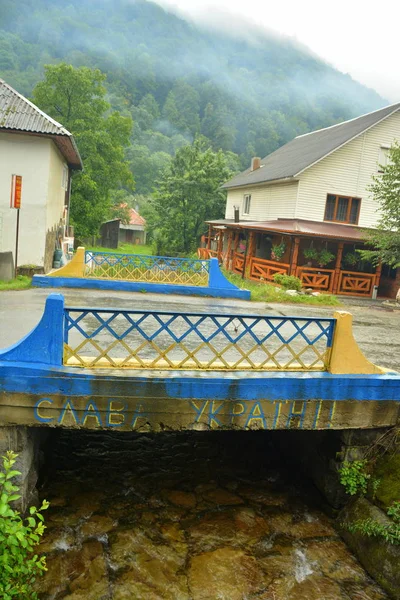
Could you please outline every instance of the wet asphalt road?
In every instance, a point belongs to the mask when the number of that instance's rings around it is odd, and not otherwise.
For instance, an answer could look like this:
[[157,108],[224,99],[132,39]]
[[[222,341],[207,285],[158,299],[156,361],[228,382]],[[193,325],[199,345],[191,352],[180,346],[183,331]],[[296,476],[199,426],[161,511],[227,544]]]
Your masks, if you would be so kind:
[[[331,307],[323,307],[275,304],[267,304],[263,302],[249,302],[236,300],[188,297],[173,295],[168,296],[148,293],[108,292],[85,290],[67,290],[61,290],[68,306],[107,307],[144,310],[168,310],[180,312],[188,311],[210,313],[227,313],[287,316],[312,316],[331,317],[335,309]],[[354,335],[361,348],[369,360],[387,368],[400,370],[400,311],[388,311],[383,309],[380,304],[345,299],[341,310],[347,310],[354,315]],[[49,290],[31,289],[22,291],[0,292],[0,347],[5,347],[18,341],[32,329],[40,319]]]

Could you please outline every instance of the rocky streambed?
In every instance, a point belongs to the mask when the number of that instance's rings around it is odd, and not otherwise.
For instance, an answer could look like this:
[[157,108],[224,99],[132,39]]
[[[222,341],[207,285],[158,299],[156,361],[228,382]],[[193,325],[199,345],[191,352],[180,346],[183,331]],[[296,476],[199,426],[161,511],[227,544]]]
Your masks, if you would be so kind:
[[305,476],[284,462],[275,444],[276,438],[268,432],[193,432],[150,435],[89,432],[57,431],[49,438],[46,451],[48,459],[40,495],[50,500],[51,506],[46,516],[47,530],[40,549],[48,556],[48,573],[37,582],[41,600],[379,600],[388,597],[368,576],[339,536],[331,520],[321,508],[321,499]]

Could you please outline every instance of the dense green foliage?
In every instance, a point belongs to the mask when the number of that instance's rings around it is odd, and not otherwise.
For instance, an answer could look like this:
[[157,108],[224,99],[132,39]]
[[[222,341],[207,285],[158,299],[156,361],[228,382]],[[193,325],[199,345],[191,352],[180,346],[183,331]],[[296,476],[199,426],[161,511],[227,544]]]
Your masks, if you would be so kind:
[[[230,152],[231,170],[248,167],[251,156],[265,156],[296,135],[367,112],[385,104],[380,97],[320,60],[289,38],[278,38],[244,24],[241,30],[231,35],[217,30],[209,31],[186,21],[150,2],[126,0],[0,0],[0,76],[28,97],[37,83],[43,78],[44,65],[65,62],[77,67],[84,66],[99,69],[107,75],[107,101],[124,116],[133,117],[134,125],[127,157],[136,182],[136,193],[149,195],[178,148],[191,142],[199,132],[208,139],[213,149]],[[89,199],[97,193],[82,176],[81,183]],[[67,127],[64,115],[55,110],[50,113]],[[93,80],[95,89],[102,87],[103,79]],[[82,216],[92,221],[89,205]],[[85,143],[77,139],[83,155],[87,150]],[[105,98],[95,97],[96,107]]]
[[302,282],[298,277],[281,273],[276,273],[273,277],[274,281],[279,285],[281,285],[283,289],[288,290],[295,290],[300,291],[302,287]]
[[103,85],[106,76],[98,70],[85,67],[74,68],[72,65],[62,64],[45,66],[45,79],[37,84],[33,91],[33,101],[49,115],[62,123],[74,135],[80,151],[85,171],[74,173],[72,185],[71,222],[76,226],[76,237],[81,238],[96,234],[102,222],[106,220],[109,214],[112,201],[110,192],[123,185],[130,189],[133,185],[133,179],[124,155],[124,147],[128,145],[132,126],[132,118],[122,116],[116,111],[109,113],[110,105],[105,99],[106,90]]
[[45,529],[42,511],[48,508],[49,503],[44,500],[39,510],[32,506],[29,511],[29,515],[26,519],[22,519],[19,513],[10,506],[12,502],[19,499],[18,488],[11,480],[21,473],[13,468],[16,462],[17,456],[14,452],[8,451],[3,458],[3,469],[0,473],[0,597],[4,600],[37,600],[38,596],[32,588],[37,576],[43,573],[46,569],[46,561],[44,556],[39,558],[34,552],[40,541]]
[[376,231],[367,232],[366,239],[376,249],[369,251],[361,251],[360,253],[363,259],[368,260],[376,264],[380,261],[395,268],[400,267],[400,147],[399,143],[395,143],[389,151],[389,162],[383,169],[383,173],[377,176],[373,177],[373,183],[370,188],[373,195],[379,206],[380,212],[380,217]]
[[199,244],[199,239],[204,230],[204,222],[211,214],[218,218],[223,216],[225,204],[225,193],[219,188],[230,175],[225,156],[222,151],[214,152],[204,138],[197,137],[193,143],[178,150],[168,169],[159,183],[159,188],[155,194],[153,203],[154,211],[148,222],[155,233],[156,245],[156,254],[163,255],[187,254],[195,251]]
[[356,460],[349,462],[344,462],[339,471],[340,473],[340,483],[344,486],[347,493],[352,496],[358,494],[364,495],[367,493],[368,485],[368,480],[372,477],[367,471],[367,460]]
[[349,524],[345,527],[352,533],[360,533],[368,537],[375,537],[382,538],[390,544],[396,545],[400,545],[400,501],[395,501],[387,511],[387,516],[391,518],[391,522],[387,523],[382,523],[370,518],[369,519],[359,520]]

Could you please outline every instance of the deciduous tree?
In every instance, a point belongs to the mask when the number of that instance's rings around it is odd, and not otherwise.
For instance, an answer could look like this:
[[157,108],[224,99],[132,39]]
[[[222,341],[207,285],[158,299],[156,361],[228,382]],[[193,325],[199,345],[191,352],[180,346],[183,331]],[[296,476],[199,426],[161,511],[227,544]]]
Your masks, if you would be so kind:
[[190,145],[185,146],[178,150],[159,185],[159,189],[155,194],[154,207],[155,223],[149,223],[149,227],[156,230],[157,252],[162,254],[191,253],[197,248],[199,238],[205,230],[205,220],[223,217],[225,202],[225,193],[221,188],[221,184],[228,179],[231,173],[228,168],[226,159],[222,151],[214,152],[204,138],[199,137]]
[[382,174],[373,177],[373,184],[369,187],[372,193],[379,206],[380,213],[380,217],[377,228],[366,233],[366,241],[374,247],[374,250],[362,251],[361,254],[364,259],[369,260],[376,264],[380,261],[394,267],[400,267],[400,147],[399,143],[395,143],[388,152],[388,163],[383,169]]
[[117,112],[108,113],[110,106],[105,99],[106,90],[104,84],[106,77],[100,70],[83,67],[75,68],[71,65],[63,63],[56,65],[46,65],[45,70],[45,79],[37,85],[33,92],[33,100],[40,108],[67,128],[75,137],[84,165],[84,171],[75,173],[72,181],[71,219],[76,228],[76,236],[83,238],[96,235],[101,224],[107,217],[111,203],[110,192],[123,186],[127,189],[133,189],[134,182],[123,149],[128,146],[132,127],[131,117],[123,117]]

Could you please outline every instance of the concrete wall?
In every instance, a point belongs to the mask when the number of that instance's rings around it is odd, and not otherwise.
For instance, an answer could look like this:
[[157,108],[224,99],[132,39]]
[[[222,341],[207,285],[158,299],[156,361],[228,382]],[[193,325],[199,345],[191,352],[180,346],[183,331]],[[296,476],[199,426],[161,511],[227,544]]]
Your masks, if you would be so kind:
[[[0,252],[15,250],[16,209],[10,209],[11,175],[16,174],[22,176],[22,207],[20,211],[20,236],[18,264],[32,264],[49,267],[51,262],[56,230],[63,213],[65,191],[62,187],[62,172],[64,162],[52,140],[37,136],[12,133],[0,133]],[[46,259],[46,242],[50,258]]]

